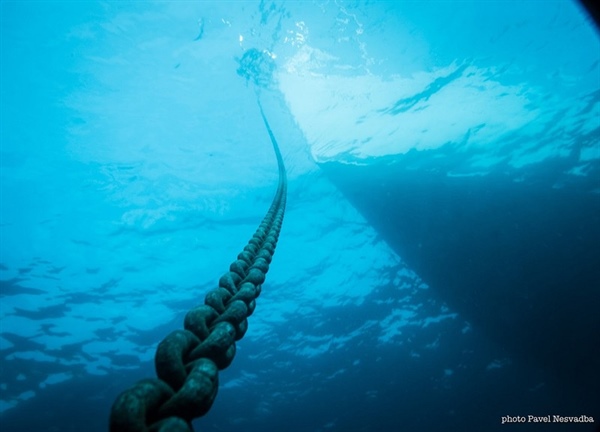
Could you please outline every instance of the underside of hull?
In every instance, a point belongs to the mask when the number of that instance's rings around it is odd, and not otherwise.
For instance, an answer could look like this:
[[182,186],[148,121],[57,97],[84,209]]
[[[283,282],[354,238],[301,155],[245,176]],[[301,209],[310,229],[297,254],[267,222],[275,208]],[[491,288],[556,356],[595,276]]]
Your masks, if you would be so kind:
[[320,165],[329,177],[390,245],[449,306],[507,350],[514,359],[537,369],[546,369],[549,377],[560,380],[583,399],[598,398],[596,391],[600,386],[600,375],[597,370],[600,346],[595,342],[600,331],[598,292],[600,285],[600,198],[596,176],[582,177],[570,182],[559,182],[556,173],[564,172],[561,167],[546,163],[538,169],[527,168],[527,179],[515,171],[466,176],[448,176],[449,170],[419,162],[444,159],[429,154],[427,158],[415,152],[370,165],[349,165],[331,162]]

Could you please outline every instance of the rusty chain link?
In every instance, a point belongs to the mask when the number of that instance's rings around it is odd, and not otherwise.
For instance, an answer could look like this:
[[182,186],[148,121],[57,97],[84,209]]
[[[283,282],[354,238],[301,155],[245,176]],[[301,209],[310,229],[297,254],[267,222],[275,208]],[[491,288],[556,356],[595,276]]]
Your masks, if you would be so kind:
[[110,432],[193,432],[192,419],[205,415],[210,409],[218,391],[218,372],[231,364],[236,352],[235,342],[241,339],[248,329],[247,319],[253,312],[275,250],[285,211],[287,185],[285,169],[279,148],[259,102],[260,112],[270,137],[278,161],[279,179],[277,191],[269,209],[253,236],[226,273],[220,278],[218,286],[207,294],[203,304],[189,311],[184,319],[184,330],[174,330],[158,345],[155,358],[156,379],[144,379],[119,395],[113,404],[110,416]]

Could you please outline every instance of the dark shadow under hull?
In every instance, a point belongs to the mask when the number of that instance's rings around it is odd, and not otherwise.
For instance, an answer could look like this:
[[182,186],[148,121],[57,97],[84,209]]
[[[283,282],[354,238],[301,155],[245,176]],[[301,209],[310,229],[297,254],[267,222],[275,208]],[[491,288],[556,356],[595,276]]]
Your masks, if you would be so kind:
[[455,310],[466,320],[479,327],[494,341],[504,347],[516,361],[547,370],[549,379],[557,379],[587,406],[600,406],[589,399],[599,399],[600,377],[599,372],[600,346],[597,342],[600,331],[600,194],[591,190],[598,187],[598,179],[557,188],[555,172],[565,172],[560,168],[547,165],[536,170],[528,169],[529,177],[514,181],[518,173],[455,177],[447,176],[446,172],[418,162],[427,159],[415,153],[367,166],[326,163],[321,166],[333,182],[376,229],[385,241]]

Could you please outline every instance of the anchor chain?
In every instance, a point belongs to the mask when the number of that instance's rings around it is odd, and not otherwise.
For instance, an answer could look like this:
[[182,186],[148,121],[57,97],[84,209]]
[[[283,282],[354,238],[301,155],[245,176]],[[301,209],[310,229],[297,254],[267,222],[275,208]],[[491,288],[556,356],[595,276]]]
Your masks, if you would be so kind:
[[218,372],[231,364],[236,352],[235,342],[241,339],[248,329],[247,318],[253,313],[276,247],[285,211],[287,184],[285,169],[280,150],[259,101],[260,112],[270,137],[277,158],[279,173],[278,187],[270,208],[252,237],[225,274],[220,278],[218,286],[205,296],[204,304],[189,311],[184,320],[184,329],[172,331],[158,346],[155,356],[156,379],[144,379],[119,395],[113,404],[110,416],[110,432],[193,432],[192,419],[205,415],[210,409],[218,392]]

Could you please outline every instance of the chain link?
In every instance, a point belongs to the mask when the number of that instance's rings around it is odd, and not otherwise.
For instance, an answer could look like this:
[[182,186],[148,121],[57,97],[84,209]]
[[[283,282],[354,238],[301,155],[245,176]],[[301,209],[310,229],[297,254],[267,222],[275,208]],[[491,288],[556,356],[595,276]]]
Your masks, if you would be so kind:
[[277,159],[279,171],[279,184],[270,208],[253,236],[226,273],[220,278],[218,286],[205,296],[204,304],[189,311],[184,320],[184,329],[174,331],[165,337],[157,347],[155,358],[156,379],[144,379],[119,395],[113,404],[110,416],[110,432],[192,432],[192,419],[205,415],[210,409],[218,392],[218,372],[231,364],[236,352],[236,342],[244,336],[248,328],[247,318],[253,313],[276,247],[285,211],[287,186],[286,174],[280,150],[259,102],[260,111],[271,140]]

